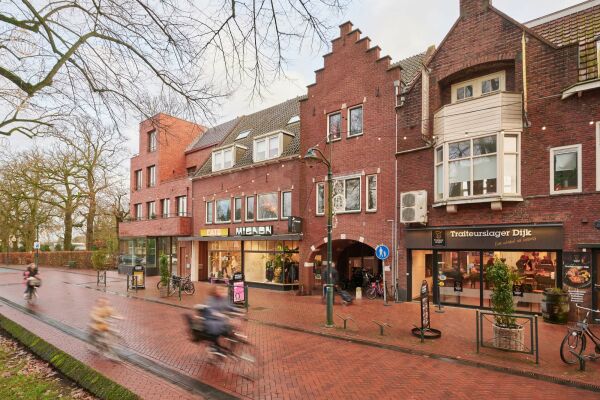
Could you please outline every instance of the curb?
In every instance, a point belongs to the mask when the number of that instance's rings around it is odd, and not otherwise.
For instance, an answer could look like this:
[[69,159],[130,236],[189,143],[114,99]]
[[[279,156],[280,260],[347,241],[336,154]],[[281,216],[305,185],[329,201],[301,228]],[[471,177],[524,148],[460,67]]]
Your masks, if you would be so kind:
[[0,328],[9,334],[36,355],[50,364],[64,375],[94,395],[106,400],[135,400],[140,398],[137,395],[93,369],[37,336],[25,328],[4,316],[0,313]]

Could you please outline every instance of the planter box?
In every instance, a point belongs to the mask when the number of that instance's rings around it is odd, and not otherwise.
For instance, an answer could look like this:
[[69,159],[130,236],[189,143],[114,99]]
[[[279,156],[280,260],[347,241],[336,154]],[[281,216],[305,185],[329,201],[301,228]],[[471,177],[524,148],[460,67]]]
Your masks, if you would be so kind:
[[516,328],[511,328],[503,327],[493,324],[494,340],[493,338],[494,347],[505,350],[522,352],[525,350],[524,335],[524,327],[520,326]]

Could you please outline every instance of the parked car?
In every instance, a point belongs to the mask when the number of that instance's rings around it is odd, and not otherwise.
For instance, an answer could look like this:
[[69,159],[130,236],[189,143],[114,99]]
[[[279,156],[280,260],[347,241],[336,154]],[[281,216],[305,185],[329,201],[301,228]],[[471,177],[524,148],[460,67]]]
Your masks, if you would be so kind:
[[145,258],[140,257],[128,254],[126,255],[119,255],[118,260],[119,264],[122,265],[134,266],[137,265],[145,265]]

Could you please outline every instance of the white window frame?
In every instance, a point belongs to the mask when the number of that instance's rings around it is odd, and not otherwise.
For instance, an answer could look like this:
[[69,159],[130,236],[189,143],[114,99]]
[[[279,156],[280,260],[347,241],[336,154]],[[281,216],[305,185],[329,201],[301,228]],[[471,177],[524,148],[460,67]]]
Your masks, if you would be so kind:
[[[235,144],[230,146],[225,147],[212,151],[211,163],[212,167],[212,172],[216,172],[229,169],[235,166],[236,160],[236,148]],[[225,154],[230,152],[231,156],[230,165],[226,165],[226,159]],[[216,161],[219,156],[221,163],[217,164]],[[237,146],[240,147],[244,146]]]
[[[366,198],[365,208],[366,212],[376,212],[378,207],[378,175],[376,174],[366,175],[365,194],[365,200]],[[369,199],[370,195],[369,188],[369,180],[371,179],[374,178],[375,180],[375,197],[374,208],[369,208]]]
[[147,209],[148,219],[151,219],[152,215],[154,215],[154,218],[157,218],[156,209],[156,202],[154,201],[151,201],[147,202]]
[[[575,144],[573,145],[555,147],[550,149],[550,194],[553,195],[573,193],[582,193],[582,144]],[[555,154],[568,153],[572,152],[572,150],[576,150],[577,156],[577,175],[578,183],[577,188],[573,189],[556,191],[554,188],[554,158]]]
[[[244,213],[245,217],[245,221],[249,222],[253,221],[256,217],[256,196],[252,195],[253,196],[246,196],[245,203],[245,208]],[[248,212],[249,208],[248,205],[248,201],[249,199],[253,199],[253,205],[252,209],[253,213],[253,217],[252,218],[248,218]]]
[[[358,179],[359,183],[358,194],[359,192],[359,209],[355,210],[351,210],[339,211],[335,214],[345,214],[360,213],[362,210],[362,176],[359,174],[353,174],[355,175],[342,176],[338,177],[334,177],[332,183],[332,189],[335,194],[335,187],[336,181],[343,181],[344,188],[343,189],[344,196],[346,196],[346,181],[352,179]],[[332,195],[332,198],[336,195]]]
[[[280,203],[281,201],[280,208],[280,212],[281,220],[286,220],[289,218],[288,217],[292,216],[292,204],[293,206],[292,199],[292,191],[290,190],[286,190],[281,192],[281,196]],[[289,193],[290,197],[290,215],[284,215],[284,208],[285,210],[284,203],[285,193]]]
[[[169,198],[165,198],[161,200],[161,212],[162,218],[169,218],[170,210],[170,200]],[[166,204],[166,208],[165,206]]]
[[[446,191],[447,193],[446,186],[447,181],[446,174],[447,165],[445,162],[445,153],[446,153],[444,144],[441,145],[434,148],[434,195],[435,201],[443,201],[446,197]],[[441,164],[442,170],[442,188],[441,199],[439,196],[438,189],[438,178],[437,169]],[[437,152],[441,147],[442,153],[442,157],[441,161],[437,161]]]
[[156,185],[156,165],[152,165],[147,168],[148,176],[148,187],[155,187]]
[[[238,223],[242,221],[243,217],[243,198],[241,197],[234,197],[233,201],[233,205],[232,216],[233,222]],[[236,219],[236,210],[237,204],[236,204],[239,199],[240,210],[240,214],[239,219]]]
[[[326,116],[327,120],[327,124],[326,139],[327,142],[334,142],[342,139],[343,135],[343,132],[341,132],[341,129],[343,125],[342,116],[342,112],[343,111],[339,110],[327,114]],[[330,138],[330,125],[329,127],[330,121],[330,117],[335,114],[339,114],[340,116],[340,133],[339,138],[333,139]]]
[[[506,90],[506,72],[503,70],[489,74],[453,84],[451,87],[451,102],[454,103],[467,101],[485,96],[493,95],[502,92]],[[481,86],[484,81],[495,78],[499,77],[499,90],[484,94],[483,95]],[[457,90],[468,85],[473,86],[473,95],[470,97],[458,100],[457,95]]]
[[[443,202],[449,202],[454,203],[474,199],[506,197],[507,198],[520,198],[521,194],[521,160],[522,156],[521,151],[521,132],[515,131],[509,132],[500,132],[496,134],[497,138],[496,143],[497,174],[496,193],[455,197],[449,197],[449,157],[448,146],[453,143],[476,139],[491,136],[490,134],[485,134],[466,138],[462,138],[445,142],[434,148],[434,160],[433,164],[434,186],[434,198],[436,203]],[[504,192],[504,156],[505,152],[504,147],[504,136],[516,136],[517,142],[517,164],[516,177],[517,181],[515,186],[517,191],[516,193],[508,192]],[[436,152],[440,145],[443,149],[443,159],[442,163],[443,167],[443,197],[438,199],[437,192],[437,187],[438,181],[436,167],[441,164],[436,161]],[[471,164],[471,184],[473,181],[473,169]],[[473,159],[471,147],[471,154],[470,159]],[[471,187],[471,194],[474,188]],[[516,154],[511,152],[506,154]]]
[[152,131],[148,132],[148,152],[155,152],[157,149],[157,134],[156,129]]
[[[231,223],[233,217],[233,213],[232,204],[231,198],[225,198],[223,199],[216,199],[214,202],[214,223],[217,224],[224,224]],[[230,215],[228,220],[218,220],[218,214],[217,210],[219,201],[220,202],[226,202],[224,201],[229,201],[229,205]]]
[[[260,162],[278,158],[280,157],[283,151],[283,132],[278,132],[273,134],[262,135],[254,139],[253,148],[253,162]],[[270,156],[270,142],[272,138],[277,138],[278,147],[276,156]],[[265,142],[265,158],[259,158],[257,150],[258,150],[258,143]]]
[[139,169],[135,171],[134,172],[135,186],[135,190],[137,191],[143,189],[143,174],[142,169]]
[[[600,122],[596,122],[596,190],[600,192]],[[598,43],[599,59],[600,57],[600,40]],[[598,68],[600,72],[600,62]]]
[[[347,137],[350,138],[355,137],[362,136],[364,132],[364,109],[363,104],[359,104],[348,109],[347,114]],[[352,110],[356,110],[361,108],[362,112],[361,124],[361,128],[360,132],[356,133],[353,134],[351,130],[351,114]]]
[[[317,216],[321,216],[325,215],[325,208],[326,206],[325,201],[326,193],[325,182],[317,182],[315,186],[315,213]],[[323,211],[319,213],[319,187],[323,187],[323,200],[322,198],[323,206]]]
[[[187,216],[187,195],[182,195],[184,196],[180,196],[176,197],[177,212],[177,216],[181,217],[182,216]],[[181,207],[181,206],[183,202],[183,207]]]
[[135,205],[134,203],[135,220],[139,221],[142,220],[143,216],[143,212],[142,205],[141,203],[136,203]]
[[[276,212],[276,214],[274,218],[259,218],[259,211],[260,205],[259,207],[260,198],[261,196],[272,195],[274,194],[277,198],[279,194],[278,192],[266,192],[268,193],[263,193],[257,194],[256,198],[255,215],[256,221],[271,221],[278,220],[279,214],[280,214],[278,209]],[[279,201],[276,201],[275,204],[279,204]]]
[[[205,204],[205,223],[208,224],[213,224],[214,220],[215,210],[215,206],[214,201],[207,201]],[[209,214],[209,204],[211,210]]]

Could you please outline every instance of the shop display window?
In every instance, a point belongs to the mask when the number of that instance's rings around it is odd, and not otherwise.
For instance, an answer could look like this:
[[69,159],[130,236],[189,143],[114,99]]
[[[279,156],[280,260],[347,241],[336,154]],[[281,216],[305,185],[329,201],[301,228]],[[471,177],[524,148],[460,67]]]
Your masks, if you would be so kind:
[[241,272],[241,242],[237,241],[221,241],[217,242],[208,242],[208,252],[210,269],[209,274],[209,279],[222,280],[228,280],[237,272]]
[[294,241],[246,241],[244,244],[244,272],[246,281],[251,282],[275,284],[293,284],[299,282],[299,249],[298,242]]
[[480,306],[480,284],[481,260],[479,251],[440,251],[437,258],[438,276],[438,282],[444,282],[440,286],[439,294],[443,303],[476,306]]

